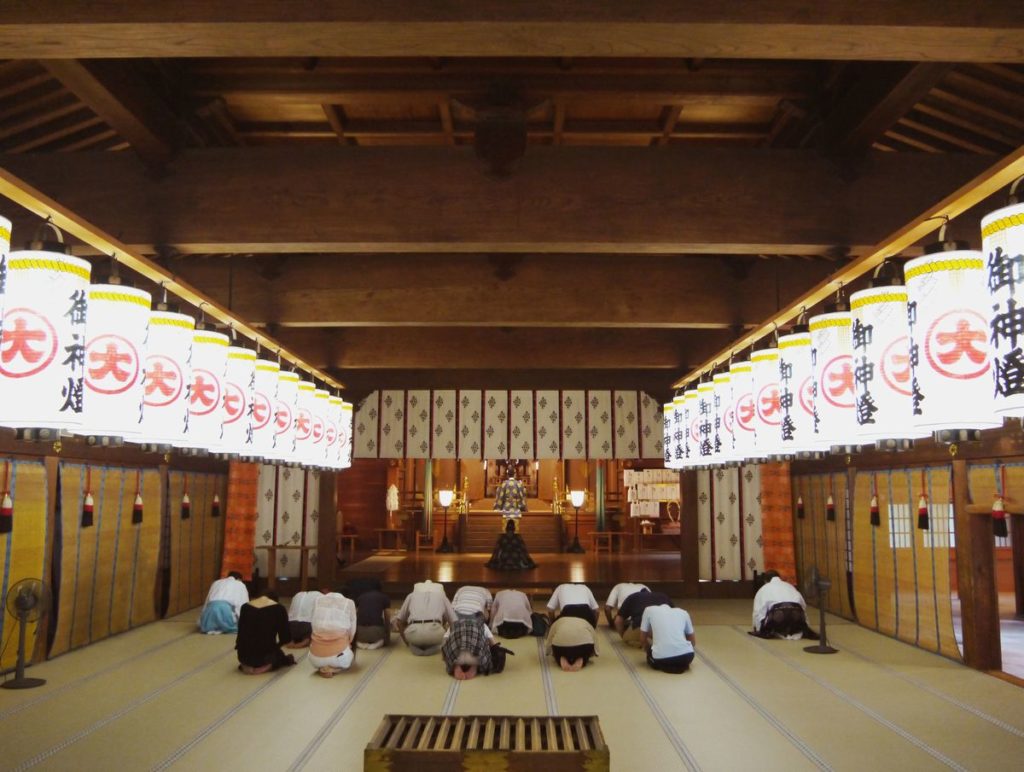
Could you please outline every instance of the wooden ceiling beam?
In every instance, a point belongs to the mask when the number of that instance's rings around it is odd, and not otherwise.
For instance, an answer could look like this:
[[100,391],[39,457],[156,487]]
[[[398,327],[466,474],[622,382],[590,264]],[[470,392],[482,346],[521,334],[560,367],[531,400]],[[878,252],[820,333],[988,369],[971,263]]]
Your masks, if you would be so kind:
[[371,148],[342,146],[182,150],[167,167],[168,173],[156,180],[131,158],[103,153],[0,155],[0,164],[144,252],[171,247],[181,253],[464,252],[731,254],[821,254],[838,247],[857,255],[929,203],[936,193],[955,189],[986,167],[986,159],[968,155],[932,158],[915,154],[873,153],[855,162],[836,164],[813,152],[746,148],[668,146],[653,154],[648,148],[530,147],[507,184],[492,181],[470,147]]
[[681,3],[670,0],[641,0],[629,4],[586,0],[512,4],[499,0],[480,0],[471,4],[426,4],[409,0],[369,5],[361,0],[340,0],[312,4],[302,0],[255,0],[242,6],[232,0],[141,0],[129,4],[89,2],[85,0],[37,0],[5,8],[0,34],[0,49],[11,58],[81,57],[309,56],[538,56],[571,57],[607,56],[875,60],[939,60],[1013,62],[1024,60],[1024,15],[1018,1],[992,0],[979,9],[969,3],[935,3],[928,0],[863,0],[852,13],[847,3],[812,0],[778,0],[772,3],[730,4],[709,0]]
[[145,163],[153,167],[159,167],[169,159],[176,149],[176,142],[173,136],[176,119],[170,109],[154,98],[149,84],[142,81],[135,70],[123,63],[108,60],[86,61],[71,59],[55,59],[41,62],[48,72],[84,104],[127,141]]
[[670,328],[725,329],[757,322],[775,308],[776,286],[785,299],[826,276],[834,266],[824,260],[802,265],[790,261],[750,260],[684,256],[556,255],[495,256],[448,254],[424,260],[418,255],[354,255],[230,258],[181,257],[169,265],[172,271],[225,304],[230,293],[234,310],[253,323],[303,327],[412,326]]

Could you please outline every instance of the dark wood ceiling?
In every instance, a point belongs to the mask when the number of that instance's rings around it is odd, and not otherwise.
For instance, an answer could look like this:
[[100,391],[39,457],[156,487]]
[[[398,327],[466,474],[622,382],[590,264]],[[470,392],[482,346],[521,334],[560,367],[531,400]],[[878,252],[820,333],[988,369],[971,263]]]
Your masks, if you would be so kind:
[[[633,386],[664,395],[675,378],[1024,142],[1024,52],[1007,42],[1024,24],[1013,4],[992,3],[992,17],[925,18],[910,27],[902,49],[896,31],[870,41],[852,21],[822,12],[822,28],[839,47],[787,32],[786,20],[761,8],[746,20],[731,16],[738,37],[731,59],[716,44],[678,46],[657,36],[628,56],[624,38],[597,50],[592,26],[578,25],[579,42],[550,55],[551,39],[516,42],[498,34],[492,56],[464,55],[426,26],[357,26],[378,41],[380,56],[341,56],[334,43],[313,36],[305,46],[274,4],[258,3],[236,20],[280,25],[281,42],[259,58],[231,12],[187,0],[167,19],[154,19],[151,3],[138,3],[119,26],[106,24],[113,4],[48,3],[75,59],[55,59],[41,28],[21,9],[0,27],[7,54],[27,57],[0,62],[0,164],[74,211],[144,252],[344,382],[354,397],[379,386]],[[917,3],[867,4],[864,13],[882,24],[900,24]],[[15,222],[15,242],[26,239],[35,218],[0,206]],[[354,21],[323,12],[321,22],[343,34]],[[749,30],[780,36],[778,50],[763,49]],[[925,53],[945,39],[950,63]],[[295,24],[318,21],[289,1]],[[670,27],[676,13],[655,2]],[[958,225],[969,235],[976,219]]]

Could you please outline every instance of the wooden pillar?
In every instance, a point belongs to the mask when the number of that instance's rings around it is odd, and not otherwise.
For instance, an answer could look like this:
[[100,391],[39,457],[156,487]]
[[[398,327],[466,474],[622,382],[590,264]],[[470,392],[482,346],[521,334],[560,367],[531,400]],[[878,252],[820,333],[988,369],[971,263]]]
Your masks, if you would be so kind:
[[1015,597],[1015,613],[1018,618],[1024,619],[1024,514],[1011,514],[1009,518],[1012,554],[1012,566]]
[[317,562],[317,573],[318,587],[334,587],[336,580],[337,559],[338,509],[337,500],[338,472],[322,472],[320,477],[318,511]]
[[965,664],[980,670],[997,670],[1001,668],[1001,648],[998,603],[991,517],[987,514],[971,514],[968,500],[968,476],[967,461],[960,459],[952,461],[958,584],[961,606]]
[[691,471],[680,472],[680,532],[682,572],[683,581],[689,591],[696,597],[699,580],[699,539],[697,488],[697,472]]

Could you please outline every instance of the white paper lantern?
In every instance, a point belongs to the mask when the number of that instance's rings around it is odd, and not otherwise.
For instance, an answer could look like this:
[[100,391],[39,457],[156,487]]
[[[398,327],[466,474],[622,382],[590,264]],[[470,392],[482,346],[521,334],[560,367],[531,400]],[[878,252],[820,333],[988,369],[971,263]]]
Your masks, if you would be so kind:
[[142,420],[139,434],[128,438],[133,442],[157,446],[161,449],[171,446],[184,446],[186,442],[189,419],[189,391],[192,377],[191,361],[195,322],[192,317],[178,313],[157,310],[150,313],[146,348]]
[[354,406],[347,401],[342,404],[342,415],[339,427],[339,442],[341,446],[341,464],[342,468],[349,468],[352,466],[353,454],[353,442]]
[[204,449],[214,452],[221,452],[223,421],[224,382],[227,365],[229,342],[228,336],[214,331],[196,329],[193,335],[191,366],[191,383],[189,395],[189,419],[188,430],[183,443],[184,447]]
[[326,439],[327,429],[327,417],[329,410],[329,393],[322,389],[316,389],[314,393],[313,414],[313,423],[310,440],[310,446],[309,465],[316,467],[325,467],[327,463],[327,443]]
[[89,288],[89,309],[86,333],[83,424],[76,432],[94,437],[132,438],[140,435],[145,392],[145,361],[151,306],[151,294],[135,288],[117,284],[93,285]]
[[780,377],[781,442],[784,454],[807,453],[823,450],[823,445],[815,431],[815,422],[811,332],[801,330],[780,336],[778,345]]
[[686,411],[686,402],[684,394],[679,394],[674,396],[672,403],[671,431],[672,447],[672,465],[666,464],[666,468],[682,469],[686,461],[687,453],[687,439],[688,429]]
[[734,432],[735,415],[730,372],[721,372],[714,375],[713,380],[714,446],[719,463],[731,463],[738,460],[735,455]]
[[300,381],[298,385],[298,392],[296,400],[295,425],[295,445],[294,462],[306,465],[310,464],[312,453],[312,440],[314,423],[315,395],[316,387],[311,381]]
[[666,468],[675,468],[675,457],[674,450],[676,446],[674,436],[675,431],[674,416],[674,407],[673,402],[663,403],[663,463]]
[[274,419],[278,389],[280,366],[277,362],[257,358],[255,365],[255,378],[251,413],[252,435],[251,455],[257,457],[265,457],[274,451],[275,426]]
[[909,332],[907,318],[907,290],[901,286],[882,286],[862,290],[851,295],[851,346],[856,397],[855,413],[860,441],[867,443],[902,442],[930,434],[914,428],[912,405],[913,373],[911,365]]
[[1024,203],[1018,203],[995,211],[982,218],[982,242],[986,265],[986,284],[989,295],[989,309],[990,341],[993,348],[994,408],[998,415],[1024,416],[1024,316],[1024,219]]
[[3,331],[0,340],[0,425],[23,428],[49,430],[44,435],[78,429],[82,420],[88,291],[91,266],[87,261],[56,252],[26,250],[12,253],[8,256]]
[[274,422],[274,446],[272,452],[266,456],[270,460],[275,460],[289,463],[296,462],[295,445],[299,376],[295,372],[280,370],[278,380],[278,391],[275,403]]
[[768,348],[753,353],[751,357],[753,372],[756,451],[759,457],[768,458],[781,456],[783,452],[781,439],[782,435],[782,412],[780,404],[779,353],[777,348]]
[[915,426],[928,432],[981,429],[1001,426],[1002,420],[994,414],[992,364],[989,323],[992,307],[986,286],[984,262],[981,252],[966,250],[933,253],[910,261],[905,266],[911,345],[911,363],[915,386],[913,407]]
[[734,432],[734,458],[739,461],[757,457],[756,436],[756,412],[754,397],[753,367],[749,361],[737,361],[730,364],[730,377],[733,400]]
[[224,393],[222,401],[222,437],[218,452],[245,457],[250,457],[254,455],[252,440],[252,410],[254,402],[256,363],[257,358],[255,352],[245,348],[236,346],[228,346],[227,359],[224,381]]
[[717,456],[714,449],[713,426],[714,421],[713,404],[714,387],[712,382],[706,381],[699,384],[697,388],[697,413],[699,440],[698,446],[700,463],[705,466],[717,464]]
[[2,323],[4,308],[4,298],[6,290],[7,266],[7,262],[11,236],[11,221],[0,216],[0,331],[2,331]]
[[851,337],[852,318],[849,312],[832,312],[814,316],[809,320],[812,348],[814,408],[817,420],[817,432],[818,444],[824,449],[839,446],[855,446],[858,441],[858,428],[856,418],[856,391],[854,382]]
[[702,463],[700,455],[700,439],[697,386],[695,385],[684,391],[684,423],[686,435],[684,439],[684,454],[686,467],[700,467]]
[[339,397],[331,395],[328,400],[328,410],[325,434],[326,450],[326,467],[336,470],[341,468],[341,446],[339,430],[341,425],[343,400]]

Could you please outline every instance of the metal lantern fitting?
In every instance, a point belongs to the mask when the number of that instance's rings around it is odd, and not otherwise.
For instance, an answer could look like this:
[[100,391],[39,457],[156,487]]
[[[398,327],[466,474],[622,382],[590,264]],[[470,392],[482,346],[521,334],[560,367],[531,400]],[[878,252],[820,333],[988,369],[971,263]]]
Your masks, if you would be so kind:
[[195,321],[191,316],[163,310],[154,310],[149,315],[149,328],[146,346],[142,418],[139,435],[129,437],[130,441],[145,445],[154,451],[165,452],[173,446],[186,446],[189,421],[189,391],[192,378],[191,363]]

